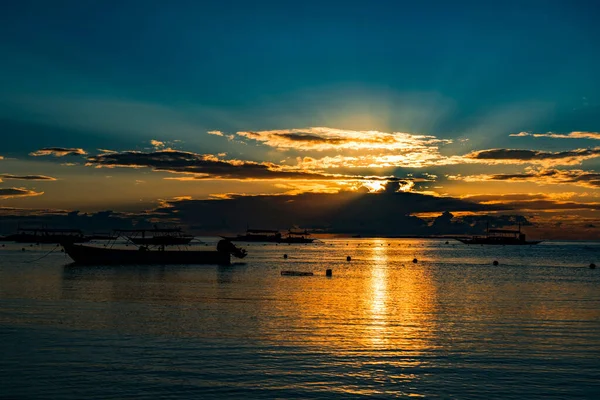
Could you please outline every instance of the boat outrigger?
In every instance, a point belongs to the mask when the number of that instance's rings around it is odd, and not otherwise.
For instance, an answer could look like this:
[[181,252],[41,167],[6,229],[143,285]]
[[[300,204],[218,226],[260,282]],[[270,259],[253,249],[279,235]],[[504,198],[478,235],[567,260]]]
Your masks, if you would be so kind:
[[115,241],[111,241],[103,247],[77,244],[66,242],[62,244],[66,253],[71,257],[76,264],[89,265],[122,265],[131,264],[144,265],[153,264],[158,265],[181,264],[212,264],[227,265],[231,263],[230,255],[239,258],[244,258],[247,254],[246,250],[235,246],[231,242],[224,240],[219,241],[215,250],[192,250],[185,246],[167,250],[166,245],[137,245],[126,236],[123,237],[136,248],[132,249],[114,248]]
[[472,244],[505,245],[535,245],[540,243],[543,241],[528,241],[525,234],[521,232],[520,224],[518,230],[500,229],[486,229],[486,235],[474,236],[470,238],[456,238],[456,240],[466,244]]

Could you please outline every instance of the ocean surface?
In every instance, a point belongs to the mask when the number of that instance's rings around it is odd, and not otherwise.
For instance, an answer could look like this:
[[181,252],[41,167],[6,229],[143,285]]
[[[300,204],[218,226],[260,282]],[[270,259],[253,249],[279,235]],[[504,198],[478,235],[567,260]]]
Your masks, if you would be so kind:
[[[77,267],[68,265],[71,260],[51,245],[29,247],[10,243],[0,248],[0,399],[131,399],[239,398],[258,399],[404,397],[475,399],[541,399],[600,398],[600,269],[587,268],[593,262],[600,265],[600,242],[550,242],[524,247],[467,246],[454,241],[405,239],[337,239],[309,245],[250,244],[248,257],[229,266],[167,266]],[[280,276],[282,270],[313,271],[313,277]],[[333,277],[324,276],[327,268],[333,269]]]

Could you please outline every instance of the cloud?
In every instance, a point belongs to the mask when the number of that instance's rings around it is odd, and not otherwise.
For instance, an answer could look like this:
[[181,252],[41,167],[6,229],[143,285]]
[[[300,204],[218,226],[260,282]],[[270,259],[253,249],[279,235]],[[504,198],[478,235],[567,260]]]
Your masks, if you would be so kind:
[[176,179],[184,180],[205,179],[254,179],[258,180],[281,179],[328,180],[394,180],[401,181],[406,184],[405,180],[394,177],[379,176],[372,177],[353,175],[327,174],[318,172],[301,170],[296,168],[285,167],[272,163],[265,162],[261,163],[251,161],[235,160],[223,160],[212,154],[198,154],[190,152],[171,150],[163,150],[147,153],[143,152],[131,151],[116,153],[106,153],[88,157],[88,165],[110,168],[120,167],[137,168],[151,168],[156,171],[187,174],[191,176]]
[[23,180],[44,181],[54,181],[57,179],[56,178],[48,176],[40,175],[20,175],[4,174],[0,174],[0,181],[1,183],[2,179],[15,180]]
[[7,199],[17,197],[29,197],[42,195],[45,192],[37,192],[29,190],[22,188],[0,188],[0,199]]
[[87,153],[83,149],[79,148],[74,148],[52,147],[47,147],[36,151],[29,154],[31,156],[47,156],[51,155],[55,157],[59,157],[75,155],[86,155]]
[[426,150],[432,146],[437,150],[437,145],[451,143],[451,140],[438,139],[434,136],[419,135],[397,132],[391,133],[376,131],[359,131],[322,127],[311,127],[299,129],[289,129],[262,131],[242,131],[235,133],[239,136],[261,142],[270,147],[281,149],[310,150],[318,151],[331,150],[376,150],[413,152]]
[[534,150],[520,149],[491,149],[475,151],[463,156],[465,160],[473,162],[493,164],[525,164],[525,163],[551,166],[556,165],[574,165],[579,164],[585,160],[600,157],[600,147],[589,149],[577,149],[568,151],[556,152],[550,152]]
[[220,136],[224,136],[223,132],[217,130],[214,130],[206,132],[211,135]]
[[550,132],[546,133],[540,133],[522,132],[515,134],[511,134],[508,136],[517,137],[533,137],[537,138],[542,137],[564,139],[587,139],[600,140],[600,132],[583,132],[576,131],[565,134],[562,134]]
[[160,149],[165,147],[165,142],[160,141],[153,139],[151,140],[150,141],[151,145],[156,149]]
[[461,180],[469,182],[486,181],[532,182],[538,184],[569,184],[591,188],[600,188],[600,173],[592,171],[578,170],[569,170],[547,169],[530,169],[524,173],[508,174],[487,174],[464,176],[449,176],[449,180]]

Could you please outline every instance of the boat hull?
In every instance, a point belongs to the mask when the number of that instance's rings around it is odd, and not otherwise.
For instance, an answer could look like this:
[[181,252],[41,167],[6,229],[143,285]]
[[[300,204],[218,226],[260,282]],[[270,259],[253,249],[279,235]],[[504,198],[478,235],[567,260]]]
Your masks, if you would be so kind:
[[98,247],[65,243],[63,246],[66,252],[73,260],[76,264],[87,265],[158,265],[181,264],[207,264],[230,265],[230,253],[222,251],[192,251],[146,250],[130,250]]

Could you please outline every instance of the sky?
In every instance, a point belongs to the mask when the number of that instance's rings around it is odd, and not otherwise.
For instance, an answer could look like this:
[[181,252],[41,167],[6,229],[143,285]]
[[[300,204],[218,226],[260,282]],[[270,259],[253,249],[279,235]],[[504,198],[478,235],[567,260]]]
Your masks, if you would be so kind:
[[[389,214],[401,208],[404,216],[420,218],[431,226],[435,216],[449,210],[462,225],[475,215],[524,216],[533,232],[543,237],[600,238],[600,89],[600,24],[600,5],[593,1],[375,1],[142,1],[37,1],[7,3],[0,17],[0,213],[5,216],[78,211],[141,214],[181,219],[177,212],[219,203],[232,209],[251,197],[272,205],[281,200],[310,199],[316,208],[348,203],[348,194],[379,200]],[[269,221],[308,227],[309,218]],[[337,230],[331,224],[343,225],[338,219],[321,229]]]

